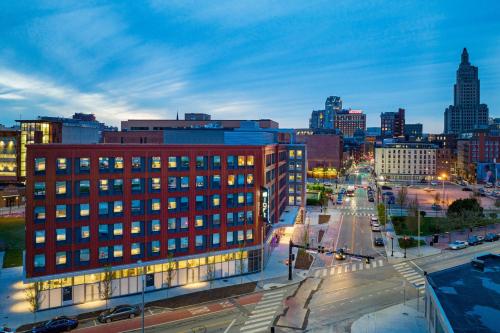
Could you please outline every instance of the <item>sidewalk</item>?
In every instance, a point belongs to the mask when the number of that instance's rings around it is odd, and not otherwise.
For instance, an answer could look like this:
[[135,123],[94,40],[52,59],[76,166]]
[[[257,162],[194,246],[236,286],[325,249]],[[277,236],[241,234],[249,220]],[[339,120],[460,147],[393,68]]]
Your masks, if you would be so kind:
[[417,333],[423,333],[427,332],[427,325],[423,310],[424,305],[421,298],[419,302],[419,311],[417,311],[417,300],[406,301],[406,305],[401,304],[389,307],[382,310],[365,315],[354,322],[351,327],[351,333],[379,333],[394,332]]
[[[289,235],[284,235],[269,257],[267,264],[263,272],[212,281],[212,289],[221,288],[251,282],[257,282],[256,291],[278,287],[299,282],[304,278],[296,272],[293,281],[288,281],[288,270],[284,260],[288,258]],[[0,270],[0,283],[3,287],[0,291],[0,325],[5,324],[10,327],[16,327],[33,322],[34,317],[25,299],[24,287],[22,281],[22,266]],[[85,303],[37,312],[36,321],[43,321],[61,315],[75,316],[79,314],[106,309],[104,300]],[[145,293],[145,303],[210,289],[210,284],[206,282],[201,282],[168,289],[163,289]],[[126,303],[133,304],[141,304],[142,298],[141,293],[133,295],[113,298],[108,301],[108,307]]]

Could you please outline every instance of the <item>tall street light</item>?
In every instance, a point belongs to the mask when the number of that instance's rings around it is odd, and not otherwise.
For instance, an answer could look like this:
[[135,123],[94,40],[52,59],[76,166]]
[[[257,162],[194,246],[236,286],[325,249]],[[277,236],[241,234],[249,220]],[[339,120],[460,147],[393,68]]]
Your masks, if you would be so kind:
[[445,201],[445,179],[447,179],[447,174],[445,173],[443,173],[440,178],[442,179],[442,200],[444,204]]

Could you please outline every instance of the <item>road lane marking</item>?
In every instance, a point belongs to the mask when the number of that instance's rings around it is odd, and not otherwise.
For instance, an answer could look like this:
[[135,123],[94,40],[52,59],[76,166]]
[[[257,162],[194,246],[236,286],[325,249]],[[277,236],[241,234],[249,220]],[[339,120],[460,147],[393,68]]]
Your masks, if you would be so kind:
[[267,300],[261,300],[259,303],[259,305],[263,305],[267,304],[265,305],[275,302],[280,302],[281,304],[281,299],[277,300],[278,299],[269,299]]
[[355,265],[357,264],[353,264],[352,266],[352,270],[353,272],[356,271],[357,266]]
[[417,280],[418,281],[422,282],[423,280],[421,276],[416,277],[410,278],[407,280],[412,283],[416,284]]
[[326,277],[328,272],[327,269],[323,269],[322,271],[323,275],[322,273],[323,277]]
[[363,263],[359,263],[359,270],[363,270],[364,266]]
[[317,279],[318,278],[320,274],[320,270],[318,268],[316,271],[315,269],[314,275]]
[[364,264],[367,266],[364,268],[369,269],[370,269],[370,264]]
[[420,276],[419,273],[418,273],[414,272],[416,273],[406,274],[402,276],[406,279],[409,279],[413,277]]
[[373,268],[376,268],[377,266],[377,265],[376,261],[373,261],[372,264]]
[[246,331],[245,333],[255,333],[267,331],[267,327],[268,326],[256,329]]
[[401,269],[397,271],[402,274],[406,273],[410,271],[416,271],[412,268],[404,268],[406,269]]
[[279,295],[273,295],[269,297],[264,297],[263,296],[262,301],[275,300],[281,300],[283,298],[283,294]]
[[341,274],[342,272],[342,266],[338,266],[338,272],[336,273]]
[[348,271],[348,267],[346,264],[344,267],[344,272],[347,273]]
[[384,262],[381,258],[378,262],[380,264],[378,265],[382,267],[383,265],[384,267]]
[[224,333],[228,333],[233,324],[235,323],[236,319],[237,318],[234,318],[224,332]]
[[[259,321],[267,318],[274,315],[274,311],[273,313],[262,313],[255,315],[248,316],[248,319],[254,320],[255,321]],[[248,320],[244,323],[252,323],[252,322]]]
[[330,274],[331,276],[335,274],[335,268],[337,267],[332,267],[330,270]]
[[397,263],[399,264],[395,264],[392,266],[397,267],[398,267],[406,265],[406,263]]
[[275,304],[267,307],[265,307],[252,311],[252,315],[255,314],[263,313],[264,312],[268,312],[274,310],[278,308],[279,304]]

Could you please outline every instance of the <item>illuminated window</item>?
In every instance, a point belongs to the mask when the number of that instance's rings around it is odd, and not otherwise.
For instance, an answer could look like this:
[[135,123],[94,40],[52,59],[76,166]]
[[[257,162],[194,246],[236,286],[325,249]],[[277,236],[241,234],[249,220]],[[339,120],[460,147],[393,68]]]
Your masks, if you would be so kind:
[[227,182],[228,186],[234,186],[235,184],[235,175],[228,175],[228,180]]
[[290,175],[289,173],[289,180],[290,182],[294,182],[295,180],[295,174],[291,173]]
[[174,239],[168,239],[168,250],[175,250],[176,248],[176,240]]
[[35,219],[40,220],[44,220],[46,218],[46,214],[45,207],[43,206],[36,206],[34,209],[34,215]]
[[141,254],[141,248],[140,243],[132,243],[131,246],[131,255],[137,255]]
[[151,223],[151,231],[154,232],[159,232],[161,227],[160,222],[160,220],[159,220],[155,219],[157,220],[152,220]]
[[199,215],[195,217],[195,227],[203,227],[204,225],[204,220],[203,216]]
[[185,189],[189,188],[189,177],[185,176],[181,177],[180,178],[181,189]]
[[215,193],[212,197],[212,206],[215,207],[219,207],[220,205],[220,195],[216,194]]
[[79,257],[80,262],[85,262],[90,260],[90,250],[88,249],[81,249],[80,252],[80,259]]
[[142,167],[142,158],[140,157],[132,157],[131,163],[131,167],[134,169],[141,169]]
[[183,229],[187,229],[189,227],[188,218],[189,217],[181,217],[180,220],[180,228]]
[[38,230],[36,231],[35,232],[35,243],[38,244],[44,244],[45,242],[45,230]]
[[102,170],[108,170],[109,168],[109,158],[107,157],[99,157],[99,169]]
[[45,182],[35,182],[34,187],[34,195],[37,196],[45,196],[46,190],[45,186]]
[[238,193],[238,204],[244,204],[245,200],[245,198],[244,193]]
[[119,170],[123,169],[124,165],[124,161],[123,157],[115,157],[114,162],[114,169],[118,169]]
[[297,159],[302,159],[303,153],[303,151],[302,150],[298,150],[297,149],[296,154]]
[[302,181],[302,174],[301,173],[297,173],[296,176],[297,181]]
[[108,247],[104,246],[103,247],[99,247],[98,251],[99,259],[108,259]]
[[295,150],[290,150],[289,153],[289,157],[290,159],[294,159],[295,157]]
[[177,207],[177,203],[176,198],[168,198],[168,209],[171,210],[175,210]]
[[204,245],[204,236],[202,235],[196,235],[195,240],[195,245],[196,247],[200,247]]
[[90,207],[88,203],[83,203],[85,204],[80,204],[80,216],[83,217],[89,216],[90,212]]
[[44,158],[35,158],[35,172],[40,173],[45,171],[46,169],[46,159]]
[[247,158],[247,166],[254,166],[254,156],[252,155],[248,155]]
[[122,213],[123,211],[123,202],[121,201],[114,201],[113,204],[113,213],[117,214],[118,213]]
[[253,174],[247,174],[246,179],[246,183],[249,185],[253,185],[254,181],[254,179]]
[[66,171],[68,166],[67,165],[67,159],[65,158],[57,158],[56,163],[56,167],[58,171]]
[[154,169],[160,169],[161,167],[161,158],[158,156],[151,158],[151,168]]
[[65,218],[66,216],[66,205],[56,205],[56,218]]
[[89,226],[82,226],[81,229],[81,237],[82,239],[86,239],[90,237],[90,231]]
[[99,190],[103,192],[107,192],[109,189],[109,181],[106,179],[103,179],[99,180]]
[[161,182],[160,178],[151,178],[151,189],[154,191],[159,191],[161,188]]
[[82,171],[89,171],[90,169],[90,159],[88,158],[80,158],[79,169]]
[[172,169],[177,168],[177,157],[173,156],[172,156],[168,158],[168,168]]
[[161,204],[160,203],[160,199],[154,198],[156,199],[152,199],[151,204],[151,210],[154,211],[159,211],[160,209]]
[[36,254],[34,257],[34,267],[37,268],[41,268],[45,267],[45,254]]
[[66,239],[66,229],[56,229],[56,240],[59,242],[64,242]]
[[116,236],[122,236],[123,234],[123,224],[121,223],[115,223],[113,226],[113,235]]
[[212,234],[212,244],[215,245],[219,245],[220,243],[220,235],[219,233],[216,233]]
[[196,168],[199,169],[204,169],[205,167],[205,157],[203,156],[197,156],[196,159]]
[[134,234],[140,234],[141,232],[141,222],[139,221],[133,221],[131,225],[131,233]]
[[181,237],[180,240],[180,248],[183,249],[187,249],[189,244],[188,239],[188,237]]
[[121,179],[114,179],[113,182],[113,191],[118,193],[123,191],[123,180]]
[[246,239],[249,240],[253,240],[253,231],[252,229],[248,229],[246,232]]
[[169,218],[168,221],[168,230],[175,230],[176,228],[176,218]]
[[244,231],[242,230],[238,230],[237,235],[238,242],[240,242],[244,241]]
[[244,167],[245,165],[245,156],[238,156],[237,160],[238,162],[238,166],[240,167]]
[[151,242],[151,250],[153,253],[157,253],[160,252],[160,241],[156,240]]
[[65,265],[67,263],[67,259],[66,252],[62,251],[56,253],[56,265]]
[[123,255],[123,246],[121,245],[114,245],[113,248],[113,256],[116,258],[121,258]]

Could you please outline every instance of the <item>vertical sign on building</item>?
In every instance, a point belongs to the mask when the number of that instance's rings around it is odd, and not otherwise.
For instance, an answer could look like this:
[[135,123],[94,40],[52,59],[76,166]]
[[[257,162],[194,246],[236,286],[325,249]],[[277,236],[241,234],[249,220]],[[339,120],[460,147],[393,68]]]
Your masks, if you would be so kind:
[[260,203],[261,209],[261,216],[264,222],[269,223],[269,192],[268,188],[262,186],[261,191]]

